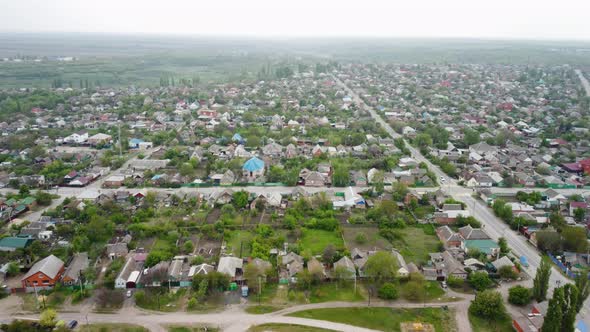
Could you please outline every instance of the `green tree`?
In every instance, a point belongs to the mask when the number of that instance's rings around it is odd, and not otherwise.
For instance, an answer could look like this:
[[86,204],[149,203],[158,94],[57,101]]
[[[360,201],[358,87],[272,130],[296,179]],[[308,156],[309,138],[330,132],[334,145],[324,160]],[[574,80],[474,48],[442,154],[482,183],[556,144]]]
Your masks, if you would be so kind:
[[188,254],[192,253],[194,249],[194,245],[193,245],[192,241],[188,240],[184,242],[183,247],[183,252]]
[[586,210],[581,208],[576,208],[574,211],[574,219],[579,223],[583,221],[586,215]]
[[57,313],[55,310],[51,309],[46,309],[41,313],[39,321],[39,324],[44,327],[49,329],[54,328],[57,322],[56,317],[57,319]]
[[587,236],[585,228],[577,227],[566,227],[562,229],[561,235],[563,240],[563,246],[564,250],[570,251],[574,251],[580,253],[586,253],[588,246]]
[[334,245],[330,244],[328,244],[324,249],[323,253],[322,254],[322,260],[324,263],[329,265],[332,264],[336,255],[336,251]]
[[382,299],[389,300],[393,300],[398,298],[398,294],[396,286],[392,283],[388,282],[386,282],[379,288],[378,293],[378,297]]
[[52,201],[52,195],[48,193],[40,190],[35,193],[35,199],[37,204],[43,206],[47,206],[51,205]]
[[234,205],[238,208],[244,208],[248,205],[248,201],[249,195],[246,191],[242,190],[240,191],[234,192],[233,197],[233,201]]
[[508,301],[512,304],[520,306],[528,305],[526,304],[530,303],[531,297],[531,291],[527,288],[519,285],[517,286],[511,287],[509,290],[509,294]]
[[564,286],[562,286],[564,295],[561,310],[562,314],[563,314],[561,326],[561,331],[568,332],[574,332],[576,319],[578,300],[578,290],[574,284],[567,284]]
[[504,237],[500,237],[498,240],[498,246],[499,244],[501,254],[505,255],[509,253],[510,249],[509,248],[506,240]]
[[505,307],[500,293],[495,291],[486,290],[478,294],[471,303],[469,310],[470,313],[478,317],[491,321],[499,321],[507,315]]
[[580,311],[583,306],[585,301],[588,297],[590,293],[590,284],[589,280],[587,276],[589,271],[583,270],[576,275],[575,282],[576,287],[578,291],[578,298],[576,308],[576,312],[580,312]]
[[539,302],[546,300],[549,285],[549,281],[551,273],[551,265],[547,258],[543,257],[535,275],[534,282],[532,290],[532,296]]
[[544,332],[560,332],[562,321],[563,316],[562,309],[562,304],[564,300],[564,294],[562,288],[556,288],[553,294],[553,298],[549,300],[548,308],[546,313],[541,331]]
[[513,267],[508,265],[506,265],[499,268],[498,273],[499,274],[501,278],[514,280],[518,278],[518,273],[516,273]]
[[380,251],[370,256],[365,264],[365,274],[376,282],[381,283],[386,280],[390,280],[394,278],[396,274],[397,270],[397,264],[396,260],[394,256],[388,252]]
[[469,274],[468,279],[469,284],[475,289],[479,291],[482,291],[489,288],[493,285],[493,281],[490,278],[486,272],[480,271],[476,271],[478,272],[473,272]]

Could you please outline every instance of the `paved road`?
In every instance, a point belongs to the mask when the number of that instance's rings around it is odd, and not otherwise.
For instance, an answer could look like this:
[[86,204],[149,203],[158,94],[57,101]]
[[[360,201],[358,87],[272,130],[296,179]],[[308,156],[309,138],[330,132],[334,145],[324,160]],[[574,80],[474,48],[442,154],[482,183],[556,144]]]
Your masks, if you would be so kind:
[[575,72],[578,76],[587,95],[588,96],[590,97],[590,84],[581,71],[582,70],[576,69]]
[[[426,163],[429,169],[434,172],[441,181],[441,189],[454,198],[465,203],[468,209],[473,216],[482,222],[482,226],[491,237],[496,240],[500,237],[506,238],[508,244],[514,253],[519,256],[523,255],[527,257],[530,265],[525,271],[533,278],[541,261],[541,257],[537,249],[530,245],[526,239],[510,229],[505,223],[495,216],[487,206],[482,202],[472,197],[472,190],[458,185],[456,180],[447,176],[439,167],[433,164],[421,154],[419,150],[410,145],[407,141],[404,141],[412,156],[416,161]],[[361,100],[361,102],[357,102],[361,108],[366,109],[376,121],[382,125],[393,138],[398,138],[399,136],[375,111],[369,108],[362,101],[359,95],[350,89],[340,80],[336,77],[334,77],[338,85],[342,86],[352,97],[354,101]],[[553,267],[550,282],[550,292],[556,287],[558,283],[562,285],[571,281],[565,277],[555,268]],[[584,319],[587,323],[590,322],[590,301],[586,301],[578,317]],[[581,78],[586,88],[587,82],[581,75]],[[506,189],[508,190],[519,190],[517,189]]]
[[[364,307],[362,303],[340,302],[328,302],[326,303],[302,305],[292,307],[273,313],[261,315],[256,315],[245,313],[242,306],[229,306],[222,312],[202,314],[195,314],[183,312],[165,313],[144,311],[134,307],[127,307],[114,314],[100,314],[89,312],[76,313],[68,312],[59,313],[59,319],[67,320],[78,320],[80,324],[91,323],[110,323],[114,322],[141,325],[153,331],[165,331],[165,325],[179,325],[202,324],[220,327],[223,331],[236,332],[246,331],[252,326],[269,323],[295,324],[347,332],[374,332],[374,330],[326,321],[285,316],[291,313],[303,310],[329,308]],[[467,318],[467,308],[471,299],[470,296],[461,295],[464,299],[454,302],[430,303],[423,304],[419,303],[395,302],[396,303],[374,302],[371,307],[410,308],[435,307],[447,306],[456,310],[459,332],[471,332]],[[0,321],[15,319],[37,319],[39,315],[19,315],[1,310],[0,315]]]

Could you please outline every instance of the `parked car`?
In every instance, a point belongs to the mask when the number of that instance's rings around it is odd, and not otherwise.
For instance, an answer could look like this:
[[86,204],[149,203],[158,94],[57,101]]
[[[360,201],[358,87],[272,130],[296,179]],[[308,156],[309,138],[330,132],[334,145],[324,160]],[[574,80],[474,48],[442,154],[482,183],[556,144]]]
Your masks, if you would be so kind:
[[78,324],[77,320],[72,320],[68,322],[66,326],[68,329],[72,329],[73,330]]
[[131,290],[127,290],[126,295],[127,298],[130,298],[132,295],[132,291]]
[[442,281],[441,284],[441,286],[443,289],[447,289],[448,285],[447,287],[447,283],[446,281]]

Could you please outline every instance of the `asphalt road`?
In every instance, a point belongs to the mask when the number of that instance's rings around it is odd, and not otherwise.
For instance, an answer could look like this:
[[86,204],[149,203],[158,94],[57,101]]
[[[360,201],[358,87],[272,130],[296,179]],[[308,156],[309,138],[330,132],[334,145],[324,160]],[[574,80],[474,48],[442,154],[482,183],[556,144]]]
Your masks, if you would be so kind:
[[[471,214],[482,223],[482,226],[492,239],[497,240],[501,237],[505,238],[509,246],[517,256],[526,256],[530,266],[525,270],[529,276],[534,277],[537,269],[541,261],[541,256],[537,249],[530,244],[526,239],[510,229],[503,221],[496,217],[490,209],[482,202],[472,197],[473,190],[458,185],[456,180],[447,176],[439,167],[433,164],[421,154],[419,150],[410,145],[407,141],[404,140],[413,157],[416,161],[426,163],[429,169],[434,172],[440,180],[442,190],[455,199],[464,202]],[[385,128],[392,138],[398,138],[401,136],[395,132],[388,123],[383,120],[379,114],[369,107],[361,100],[360,96],[349,88],[338,78],[334,77],[337,83],[347,91],[358,104],[363,109],[367,110],[372,117]],[[554,267],[552,271],[550,282],[550,294],[556,286],[571,282],[569,279],[564,276]],[[583,319],[586,323],[590,323],[590,302],[587,300],[579,314],[577,319]],[[590,93],[590,86],[586,80],[578,70],[577,72],[587,92]]]

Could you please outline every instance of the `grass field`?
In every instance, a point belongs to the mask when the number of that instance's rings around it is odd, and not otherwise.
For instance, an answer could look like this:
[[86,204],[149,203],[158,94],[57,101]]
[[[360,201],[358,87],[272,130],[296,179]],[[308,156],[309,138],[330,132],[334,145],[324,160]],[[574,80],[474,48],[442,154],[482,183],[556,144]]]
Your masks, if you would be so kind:
[[149,330],[143,327],[135,325],[128,324],[104,323],[99,324],[92,324],[88,325],[80,324],[78,330],[84,332],[148,332]]
[[439,239],[429,230],[424,229],[421,227],[407,227],[396,231],[400,235],[392,244],[394,248],[398,249],[407,262],[413,262],[419,265],[425,263],[429,260],[428,254],[432,252],[439,252]]
[[358,307],[354,308],[335,308],[307,310],[293,313],[290,316],[331,321],[351,325],[383,331],[400,331],[400,324],[403,322],[420,322],[433,324],[437,332],[453,331],[455,327],[454,319],[449,311],[437,308],[411,309],[404,309],[377,307]]
[[445,292],[440,286],[438,282],[434,281],[424,281],[423,287],[421,288],[424,292],[420,295],[418,299],[413,299],[408,293],[405,287],[406,283],[401,283],[399,290],[401,297],[405,298],[410,301],[419,302],[424,300],[428,301],[432,301],[441,298],[441,299],[445,296]]
[[171,332],[217,332],[220,330],[217,328],[212,328],[214,327],[199,325],[201,326],[188,326],[174,325],[168,327],[168,331]]
[[249,306],[244,310],[248,313],[253,314],[264,314],[277,311],[281,309],[281,307],[278,307],[270,305],[255,305],[253,306]]
[[313,286],[309,296],[309,302],[313,303],[317,303],[335,301],[358,302],[366,300],[366,291],[361,285],[357,285],[357,290],[355,294],[353,283],[340,284],[333,282],[335,283],[323,283],[317,286]]
[[[364,250],[374,250],[375,248],[385,250],[392,248],[392,245],[385,239],[379,235],[379,231],[377,227],[343,227],[342,231],[346,245],[346,246],[350,251],[354,248],[358,248]],[[367,241],[363,243],[359,243],[356,239],[358,234],[365,233]]]
[[514,331],[511,321],[508,317],[503,320],[497,320],[491,321],[485,320],[469,314],[469,320],[471,324],[473,332],[509,332]]
[[299,325],[287,324],[273,323],[264,324],[255,326],[250,328],[247,332],[322,332],[335,331],[331,330],[313,327]]
[[344,243],[342,238],[340,234],[336,231],[332,232],[328,231],[312,229],[303,229],[302,236],[300,242],[301,248],[309,249],[313,255],[321,254],[326,247],[331,244],[338,250],[339,249],[344,248]]
[[[254,236],[251,232],[247,231],[233,231],[230,233],[225,235],[225,239],[228,250],[232,252],[235,256],[239,257],[247,257],[250,253],[249,247],[250,242]],[[240,248],[242,248],[241,256],[240,255]]]
[[137,306],[145,309],[162,311],[169,312],[179,310],[182,306],[186,293],[186,289],[180,289],[175,292],[166,292],[161,294],[156,290],[146,289],[148,290],[140,290],[136,291],[134,296]]

